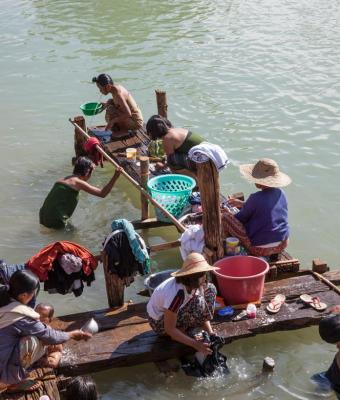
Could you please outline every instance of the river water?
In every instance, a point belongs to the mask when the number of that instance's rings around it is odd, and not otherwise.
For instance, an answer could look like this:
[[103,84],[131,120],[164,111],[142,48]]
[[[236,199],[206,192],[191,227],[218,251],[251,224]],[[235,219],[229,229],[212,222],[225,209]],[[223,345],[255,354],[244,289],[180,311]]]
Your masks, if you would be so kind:
[[[118,217],[139,218],[139,194],[122,178],[105,200],[83,195],[72,220],[77,229],[70,232],[53,232],[38,226],[38,210],[54,181],[70,172],[73,153],[73,130],[67,119],[79,114],[80,103],[99,100],[98,90],[90,83],[92,76],[105,71],[131,91],[142,109],[145,119],[156,112],[154,89],[166,89],[169,106],[169,117],[175,125],[189,128],[202,134],[210,141],[222,145],[233,164],[220,175],[223,194],[242,191],[247,195],[255,189],[240,178],[237,165],[265,157],[275,158],[294,183],[287,188],[292,233],[289,252],[301,260],[303,266],[310,266],[313,258],[320,257],[336,269],[338,261],[339,192],[340,140],[340,52],[339,2],[311,0],[204,0],[131,0],[127,1],[109,0],[0,0],[1,83],[0,88],[0,168],[1,172],[0,211],[0,256],[10,263],[23,262],[49,242],[64,239],[81,243],[96,253],[109,229],[111,220]],[[142,399],[312,399],[324,396],[315,392],[308,376],[325,368],[331,361],[335,348],[322,343],[315,327],[294,332],[270,334],[236,342],[225,347],[232,372],[228,378],[194,380],[181,373],[165,380],[151,364],[129,368],[116,369],[94,375],[104,399],[129,399],[137,396]],[[58,315],[107,306],[102,272],[98,270],[96,283],[79,299],[69,296],[52,298]],[[154,270],[178,266],[181,260],[175,250],[157,254],[153,261]],[[176,239],[176,231],[172,228],[150,231],[145,238],[152,244]],[[268,355],[276,358],[276,373],[266,378],[259,376],[263,357]],[[103,185],[114,171],[107,165],[103,170],[97,169],[91,183]],[[127,292],[127,298],[140,301],[135,292],[144,285],[140,277]],[[99,115],[87,123],[102,122],[103,115]],[[42,299],[52,300],[43,293]]]

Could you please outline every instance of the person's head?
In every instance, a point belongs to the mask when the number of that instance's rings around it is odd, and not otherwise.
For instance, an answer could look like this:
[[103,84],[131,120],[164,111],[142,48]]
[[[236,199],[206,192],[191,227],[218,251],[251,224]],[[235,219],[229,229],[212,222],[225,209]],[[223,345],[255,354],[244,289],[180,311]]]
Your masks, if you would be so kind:
[[335,344],[339,347],[340,343],[340,314],[332,314],[328,316],[327,316],[320,321],[319,326],[319,333],[322,339],[328,343]]
[[84,179],[84,180],[88,180],[90,177],[95,166],[93,162],[89,159],[89,158],[81,156],[83,157],[78,157],[74,165],[73,174]]
[[202,254],[196,253],[190,253],[184,261],[181,269],[171,274],[175,278],[177,283],[181,283],[185,286],[190,290],[198,288],[206,283],[206,274],[207,272],[216,270],[217,268],[212,266],[208,264]]
[[99,398],[95,383],[91,377],[87,376],[83,376],[81,377],[77,377],[73,378],[67,386],[65,396],[64,395],[65,400],[96,400]]
[[46,324],[47,324],[51,323],[54,313],[54,308],[51,304],[45,303],[40,303],[35,307],[35,311],[40,315],[40,321]]
[[91,82],[96,83],[96,84],[100,92],[104,95],[106,95],[110,93],[111,88],[114,84],[114,83],[111,77],[107,74],[101,74],[96,77],[93,77]]
[[39,280],[37,276],[32,272],[28,270],[19,270],[14,273],[10,278],[8,286],[4,286],[1,290],[0,295],[0,307],[2,307],[9,304],[13,299],[25,305],[29,303],[35,295],[39,292],[40,286]]
[[292,181],[290,177],[284,173],[280,171],[278,164],[274,160],[265,158],[260,160],[254,164],[245,164],[240,166],[240,172],[244,178],[250,182],[255,184],[257,188],[263,189],[268,188],[274,188],[283,187],[289,185]]
[[154,116],[150,117],[146,125],[146,131],[153,141],[154,140],[163,138],[168,132],[169,129],[173,127],[173,126],[170,121],[166,118],[159,115],[152,115]]

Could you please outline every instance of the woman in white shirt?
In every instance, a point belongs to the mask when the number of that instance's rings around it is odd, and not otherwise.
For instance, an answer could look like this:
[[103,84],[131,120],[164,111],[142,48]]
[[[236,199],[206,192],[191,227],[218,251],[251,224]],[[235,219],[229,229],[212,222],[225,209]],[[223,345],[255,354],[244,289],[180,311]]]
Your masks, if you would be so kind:
[[147,306],[148,317],[150,325],[155,332],[160,335],[168,335],[174,340],[192,347],[197,351],[207,354],[211,354],[211,350],[208,345],[191,337],[187,334],[188,330],[195,328],[202,328],[210,334],[214,334],[210,322],[213,317],[216,294],[216,289],[214,285],[207,282],[206,273],[217,269],[209,265],[201,254],[197,253],[191,253],[184,261],[181,269],[171,274],[173,276],[160,284],[154,291]]

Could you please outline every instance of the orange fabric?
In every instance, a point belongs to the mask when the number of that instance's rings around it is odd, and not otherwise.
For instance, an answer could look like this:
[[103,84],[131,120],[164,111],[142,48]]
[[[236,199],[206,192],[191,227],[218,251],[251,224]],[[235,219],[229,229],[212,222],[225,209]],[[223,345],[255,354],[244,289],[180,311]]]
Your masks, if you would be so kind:
[[91,137],[84,143],[83,148],[91,157],[93,162],[94,162],[96,166],[100,164],[103,169],[103,155],[97,150],[97,146],[101,147],[101,144],[98,138],[94,137]]
[[98,263],[94,256],[85,248],[77,244],[67,241],[58,241],[50,244],[39,251],[39,252],[26,262],[27,268],[29,269],[39,277],[40,281],[46,281],[48,278],[48,273],[53,267],[53,263],[57,257],[66,253],[70,253],[82,259],[83,263],[83,270],[86,275],[90,275],[96,268]]

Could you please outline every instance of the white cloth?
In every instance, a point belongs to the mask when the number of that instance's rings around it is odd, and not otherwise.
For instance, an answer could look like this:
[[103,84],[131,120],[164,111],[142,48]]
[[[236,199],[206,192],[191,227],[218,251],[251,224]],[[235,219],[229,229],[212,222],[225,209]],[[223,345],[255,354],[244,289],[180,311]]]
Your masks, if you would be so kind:
[[33,319],[40,320],[40,315],[31,308],[17,301],[13,301],[7,305],[0,308],[0,329],[10,325],[21,319],[25,317],[29,317]]
[[82,269],[82,265],[83,263],[81,258],[74,255],[70,253],[66,253],[61,256],[60,256],[58,261],[59,261],[61,267],[62,267],[66,274],[70,275],[70,274],[78,272]]
[[180,240],[181,244],[180,251],[183,261],[192,252],[202,253],[205,244],[204,239],[204,233],[202,225],[197,224],[193,225],[189,225],[185,232],[181,235]]
[[[147,311],[149,316],[155,320],[159,320],[164,314],[165,310],[169,309],[177,313],[178,309],[182,308],[193,296],[196,291],[194,290],[190,295],[187,291],[184,285],[176,283],[175,277],[171,277],[166,280],[156,287],[147,305]],[[177,305],[175,304],[177,299],[179,303]]]
[[197,163],[202,163],[207,161],[210,159],[213,161],[218,171],[220,171],[226,167],[229,163],[228,157],[224,151],[220,146],[204,141],[198,145],[194,146],[189,150],[188,155],[189,159]]

